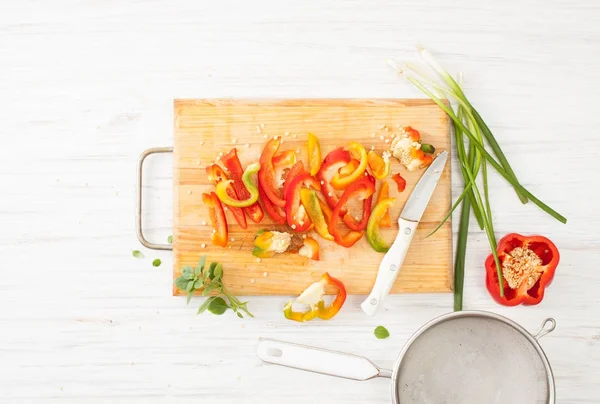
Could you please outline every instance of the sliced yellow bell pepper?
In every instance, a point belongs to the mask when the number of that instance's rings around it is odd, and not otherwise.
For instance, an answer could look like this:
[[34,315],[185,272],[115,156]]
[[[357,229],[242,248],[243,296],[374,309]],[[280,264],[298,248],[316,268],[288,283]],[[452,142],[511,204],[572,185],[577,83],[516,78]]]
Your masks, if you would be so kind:
[[380,252],[387,252],[391,245],[384,240],[379,229],[379,223],[389,209],[395,202],[396,198],[389,198],[379,201],[371,213],[367,226],[367,239],[375,251]]
[[350,153],[351,157],[356,159],[360,162],[358,166],[352,173],[342,177],[340,173],[338,172],[334,175],[330,182],[334,189],[339,190],[344,189],[361,177],[365,171],[368,163],[368,158],[367,153],[363,146],[357,142],[351,142],[343,149]]
[[322,162],[320,145],[317,136],[310,132],[308,134],[308,151],[309,167],[311,176],[316,175],[320,168]]
[[333,241],[333,236],[329,232],[328,226],[323,213],[317,196],[315,191],[307,188],[302,188],[300,191],[300,199],[311,221],[314,225],[314,229],[319,235],[327,240]]

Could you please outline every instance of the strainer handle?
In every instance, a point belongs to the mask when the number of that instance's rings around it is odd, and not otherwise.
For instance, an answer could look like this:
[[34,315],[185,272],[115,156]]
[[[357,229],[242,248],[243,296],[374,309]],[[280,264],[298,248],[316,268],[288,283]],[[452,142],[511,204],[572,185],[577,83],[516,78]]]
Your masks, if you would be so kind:
[[380,369],[367,358],[356,355],[287,342],[261,338],[257,348],[257,355],[264,362],[288,367],[332,376],[361,381],[371,379],[379,376],[384,377],[391,377],[391,371]]
[[544,336],[552,332],[556,327],[556,322],[554,318],[546,318],[543,322],[540,328],[533,336],[536,340],[538,340]]

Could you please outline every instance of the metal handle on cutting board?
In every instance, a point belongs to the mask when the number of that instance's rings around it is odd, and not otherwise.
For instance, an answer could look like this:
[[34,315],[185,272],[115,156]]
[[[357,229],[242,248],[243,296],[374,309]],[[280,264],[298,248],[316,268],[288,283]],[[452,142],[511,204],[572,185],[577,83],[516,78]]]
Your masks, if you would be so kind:
[[145,150],[140,156],[138,160],[137,169],[136,196],[137,194],[136,203],[136,231],[137,237],[141,244],[147,248],[155,250],[172,250],[172,245],[168,244],[161,244],[149,242],[144,236],[142,226],[142,183],[143,177],[142,170],[144,161],[150,154],[167,153],[173,153],[173,147],[156,147]]
[[293,343],[261,338],[257,348],[257,355],[264,362],[312,372],[349,379],[363,381],[378,377],[391,378],[392,372],[386,369],[381,369],[367,358],[356,355]]

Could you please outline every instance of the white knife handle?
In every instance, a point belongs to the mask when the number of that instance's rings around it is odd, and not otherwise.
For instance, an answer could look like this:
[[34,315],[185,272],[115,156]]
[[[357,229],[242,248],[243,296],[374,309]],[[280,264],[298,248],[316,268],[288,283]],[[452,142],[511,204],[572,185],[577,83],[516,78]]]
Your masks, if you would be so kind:
[[367,298],[361,305],[362,310],[369,316],[374,315],[391,289],[404,260],[418,224],[418,222],[407,221],[403,219],[399,219],[399,232],[394,242],[381,261],[374,286],[370,294]]

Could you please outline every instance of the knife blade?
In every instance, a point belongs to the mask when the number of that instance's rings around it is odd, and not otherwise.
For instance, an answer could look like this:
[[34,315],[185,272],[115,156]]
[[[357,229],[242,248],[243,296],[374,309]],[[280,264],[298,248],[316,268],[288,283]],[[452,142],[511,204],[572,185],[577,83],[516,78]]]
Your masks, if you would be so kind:
[[371,292],[361,305],[362,310],[368,315],[374,315],[391,289],[404,260],[418,224],[428,204],[441,176],[448,157],[448,152],[443,150],[430,165],[420,179],[409,197],[402,211],[398,220],[399,231],[392,245],[381,261],[374,286]]

